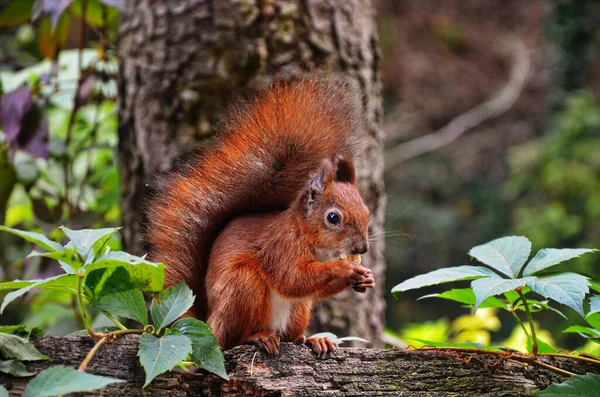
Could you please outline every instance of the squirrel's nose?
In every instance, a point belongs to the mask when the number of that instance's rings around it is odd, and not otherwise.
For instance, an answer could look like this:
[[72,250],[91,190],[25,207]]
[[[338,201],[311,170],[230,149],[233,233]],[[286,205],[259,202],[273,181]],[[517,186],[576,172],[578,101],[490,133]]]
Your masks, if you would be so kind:
[[363,242],[356,245],[352,248],[352,254],[354,255],[361,254],[365,254],[368,250],[368,244],[367,242]]

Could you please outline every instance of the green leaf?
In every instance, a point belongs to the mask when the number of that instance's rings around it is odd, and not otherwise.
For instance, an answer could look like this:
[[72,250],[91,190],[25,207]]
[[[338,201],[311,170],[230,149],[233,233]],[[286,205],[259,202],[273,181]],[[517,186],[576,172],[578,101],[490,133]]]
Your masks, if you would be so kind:
[[192,344],[190,340],[187,336],[175,334],[170,334],[159,338],[147,333],[143,333],[140,339],[138,355],[146,374],[145,382],[143,387],[147,386],[155,377],[173,368],[180,362],[185,360],[192,351]]
[[488,278],[480,279],[472,281],[471,286],[476,297],[476,301],[474,305],[474,310],[477,310],[481,303],[487,299],[488,297],[498,295],[515,289],[527,285],[527,283],[533,277],[526,277],[528,278],[512,279]]
[[181,281],[180,283],[167,289],[159,294],[159,303],[157,303],[155,299],[152,300],[151,307],[151,312],[154,323],[155,326],[160,330],[174,321],[188,310],[193,304],[195,298],[190,288],[186,285],[184,281]]
[[158,292],[162,291],[164,282],[164,264],[151,262],[139,257],[120,251],[115,251],[101,256],[95,261],[85,266],[86,273],[88,274],[94,270],[121,266],[125,268],[129,274],[133,283],[144,292]]
[[9,396],[8,392],[4,386],[0,385],[0,397],[9,397]]
[[48,252],[40,252],[34,251],[29,254],[26,258],[37,257],[44,257],[56,260],[68,266],[62,266],[66,273],[71,274],[75,274],[77,269],[79,269],[83,264],[83,260],[79,256],[77,252],[74,248],[67,248],[62,251]]
[[113,234],[117,232],[120,228],[89,229],[73,230],[63,226],[61,228],[63,231],[72,242],[75,248],[81,257],[85,259],[87,264],[94,259],[92,256],[88,256],[90,252],[95,254],[93,249],[95,246],[97,251],[104,245]]
[[194,318],[184,318],[175,322],[170,329],[188,337],[192,343],[192,352],[191,357],[195,364],[200,367],[221,377],[226,380],[229,379],[224,366],[224,358],[220,347],[212,332],[211,328],[203,322]]
[[518,236],[510,236],[497,239],[482,245],[474,247],[470,250],[469,255],[481,262],[497,270],[513,279],[518,277],[521,269],[529,257],[531,249],[531,243],[527,238]]
[[593,328],[575,325],[574,326],[570,326],[566,328],[566,329],[561,332],[566,333],[578,333],[582,336],[588,338],[586,337],[595,338],[600,338],[600,331]]
[[499,350],[494,347],[487,347],[480,343],[470,342],[451,343],[443,342],[432,341],[415,338],[404,338],[407,340],[411,340],[419,342],[427,346],[446,348],[444,347],[453,348],[471,348],[476,349],[495,350]]
[[146,305],[143,294],[132,281],[130,275],[124,267],[106,269],[97,269],[87,275],[86,280],[85,294],[91,305],[102,311],[111,315],[115,315],[132,319],[144,325],[148,325],[148,317]]
[[479,279],[477,278],[488,277],[499,278],[499,275],[491,270],[480,266],[457,266],[459,267],[444,268],[440,269],[408,279],[397,285],[393,288],[392,293],[397,293],[433,285],[457,281]]
[[0,361],[0,371],[11,375],[17,377],[27,377],[35,375],[35,372],[29,372],[25,366],[21,361],[17,360],[9,360],[5,361]]
[[600,375],[594,374],[588,374],[584,375],[577,375],[570,378],[563,383],[551,385],[543,391],[536,393],[536,396],[541,397],[600,397]]
[[582,316],[584,316],[583,305],[583,300],[585,296],[589,291],[587,277],[574,273],[559,273],[561,274],[537,277],[529,277],[530,280],[527,283],[531,290],[547,298],[570,307]]
[[0,333],[0,355],[8,359],[15,359],[28,361],[45,360],[50,359],[40,352],[30,343],[24,338],[15,335]]
[[[440,293],[426,295],[417,299],[419,300],[427,298],[434,298],[445,299],[455,301],[464,304],[468,306],[473,306],[476,300],[474,292],[471,288],[466,288],[462,289],[454,289]],[[479,307],[482,308],[499,308],[506,309],[508,305],[500,299],[496,298],[492,296],[486,299]]]
[[535,256],[526,267],[523,274],[525,276],[532,275],[553,266],[563,262],[580,256],[586,253],[594,252],[597,250],[591,249],[541,249]]
[[357,341],[367,343],[369,343],[369,341],[363,338],[358,337],[354,336],[345,336],[347,337],[342,337],[338,339],[342,342],[342,343],[346,341]]
[[586,318],[592,314],[600,312],[600,295],[596,295],[591,297],[589,301],[590,305],[590,309],[587,315],[586,314]]
[[6,5],[0,12],[0,28],[14,27],[26,23],[31,17],[34,0],[13,0]]
[[[552,347],[544,341],[537,338],[538,352],[539,353],[557,353],[557,350]],[[527,337],[526,343],[526,347],[528,352],[531,353],[533,349],[532,348],[531,339]]]
[[29,382],[22,397],[47,397],[70,393],[94,391],[113,383],[120,382],[124,380],[95,375],[75,370],[74,368],[62,366],[54,366],[41,372],[33,379]]
[[144,298],[142,293],[140,290],[130,289],[131,290],[119,291],[105,295],[96,301],[90,302],[94,307],[106,313],[131,319],[136,321],[144,325],[148,325],[148,314]]
[[49,239],[42,234],[35,233],[23,231],[15,229],[0,225],[0,231],[4,231],[16,235],[45,249],[52,252],[57,251],[62,251],[64,250],[63,246]]
[[9,303],[25,294],[34,288],[58,290],[61,291],[65,291],[73,293],[77,293],[77,284],[78,280],[76,275],[68,274],[63,274],[45,279],[25,281],[17,280],[0,284],[0,290],[19,288],[18,290],[11,292],[6,295],[2,304],[0,307],[0,315]]
[[27,337],[32,336],[36,337],[43,336],[44,332],[41,328],[35,327],[31,328],[21,324],[17,325],[12,325],[0,326],[0,333],[4,333],[8,334],[24,336]]

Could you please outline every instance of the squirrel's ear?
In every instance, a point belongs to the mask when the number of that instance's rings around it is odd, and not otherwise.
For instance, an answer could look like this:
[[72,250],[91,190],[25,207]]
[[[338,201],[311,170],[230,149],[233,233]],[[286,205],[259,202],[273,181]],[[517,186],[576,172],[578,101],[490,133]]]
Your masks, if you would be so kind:
[[336,170],[335,175],[335,181],[345,183],[356,184],[354,167],[350,159],[346,157],[341,156],[337,156],[334,165]]
[[321,168],[314,174],[311,176],[307,186],[307,190],[303,199],[306,214],[308,215],[313,207],[319,202],[327,184],[330,183],[334,172],[333,165],[330,160],[325,160],[322,164]]

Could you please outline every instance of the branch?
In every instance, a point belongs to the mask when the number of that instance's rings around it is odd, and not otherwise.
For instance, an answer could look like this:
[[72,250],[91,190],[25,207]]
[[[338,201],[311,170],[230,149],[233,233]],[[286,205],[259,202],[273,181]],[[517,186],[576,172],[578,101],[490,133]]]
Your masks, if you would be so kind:
[[385,171],[389,171],[407,160],[436,150],[447,145],[457,139],[466,132],[486,121],[502,115],[510,109],[520,96],[528,80],[531,64],[531,53],[522,41],[514,41],[514,61],[509,80],[499,93],[487,101],[456,117],[438,131],[419,137],[398,145],[386,151],[385,156]]
[[[440,396],[459,394],[463,397],[478,396],[529,396],[555,382],[563,381],[568,378],[540,366],[512,360],[513,355],[509,352],[498,353],[428,349],[421,350],[345,348],[338,349],[325,359],[317,359],[308,347],[282,343],[280,356],[275,358],[256,351],[254,346],[240,346],[225,352],[226,366],[230,381],[226,381],[202,371],[195,373],[173,372],[160,375],[145,389],[141,388],[144,383],[144,374],[137,357],[139,335],[125,335],[99,349],[87,367],[86,372],[117,378],[125,381],[85,395],[119,396],[202,396],[206,397],[277,396],[299,397],[384,395],[391,396],[421,394]],[[33,372],[58,364],[78,367],[97,341],[87,336],[75,337],[53,337],[47,336],[32,341],[41,352],[52,358],[48,361],[26,362],[27,369]],[[539,357],[542,362],[577,374],[600,373],[600,365],[566,357]],[[16,378],[0,372],[0,384],[6,385],[12,396],[20,396],[30,378]]]

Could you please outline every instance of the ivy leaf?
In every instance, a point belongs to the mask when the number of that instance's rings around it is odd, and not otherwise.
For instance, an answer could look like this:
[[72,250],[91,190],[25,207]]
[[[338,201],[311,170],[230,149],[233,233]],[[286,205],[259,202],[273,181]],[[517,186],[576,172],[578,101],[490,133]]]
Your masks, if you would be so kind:
[[600,312],[600,295],[596,295],[591,297],[589,301],[590,305],[590,309],[587,315],[586,314],[586,318],[595,313],[596,313]]
[[180,362],[185,360],[192,351],[192,344],[190,340],[187,336],[176,334],[171,334],[158,338],[150,334],[144,333],[140,339],[138,355],[146,374],[145,382],[143,387],[145,387],[157,376],[165,372],[170,370]]
[[54,366],[41,372],[33,379],[29,382],[22,397],[47,397],[71,393],[93,391],[117,382],[123,382],[123,380],[95,375],[75,370],[74,368],[62,366]]
[[526,267],[523,274],[525,276],[532,275],[537,273],[550,267],[580,256],[586,253],[596,252],[596,249],[541,249],[535,256]]
[[27,377],[35,375],[35,372],[29,372],[25,366],[21,361],[17,360],[9,360],[5,361],[0,361],[0,371],[11,375],[17,377]]
[[117,232],[120,228],[89,229],[73,230],[63,226],[61,228],[70,240],[77,251],[82,258],[88,258],[89,253],[92,252],[94,247],[98,250],[104,245],[113,234]]
[[71,274],[75,274],[77,269],[79,269],[83,264],[83,262],[74,248],[66,248],[62,251],[48,252],[40,252],[34,251],[29,254],[26,258],[37,257],[44,257],[56,260],[60,262],[63,269],[66,273]]
[[[426,295],[417,299],[419,300],[427,298],[435,298],[451,300],[470,306],[474,306],[476,299],[475,294],[471,288],[466,288],[462,289],[454,289],[438,293]],[[484,301],[479,307],[482,308],[499,308],[506,309],[508,304],[493,296],[491,296]]]
[[174,321],[188,310],[193,304],[195,297],[190,289],[183,280],[180,283],[167,289],[159,294],[159,303],[154,299],[152,300],[151,307],[151,312],[154,323],[158,330],[160,330]]
[[[557,350],[550,346],[549,344],[538,338],[536,338],[537,342],[538,349],[538,353],[557,353]],[[532,353],[533,349],[532,348],[531,339],[527,337],[526,344],[527,352]]]
[[488,278],[480,279],[472,281],[471,286],[476,297],[476,300],[474,306],[474,310],[477,310],[481,303],[489,297],[501,294],[505,292],[513,290],[519,287],[525,286],[532,277],[526,277],[528,278],[512,279]]
[[4,231],[18,236],[30,242],[34,243],[43,248],[49,251],[54,252],[58,251],[60,252],[64,250],[63,246],[49,239],[42,234],[23,231],[11,228],[4,226],[0,226],[0,231]]
[[590,327],[587,327],[575,325],[573,326],[569,326],[561,332],[566,333],[577,333],[586,338],[600,338],[600,331]]
[[132,319],[144,325],[148,325],[148,315],[144,298],[142,292],[136,289],[128,289],[130,290],[119,291],[102,296],[99,300],[90,302],[95,308],[110,314]]
[[191,358],[196,365],[229,381],[224,365],[224,358],[220,347],[212,332],[211,328],[203,322],[194,318],[184,318],[175,322],[170,329],[188,337],[192,343],[192,349]]
[[120,251],[113,251],[101,256],[93,262],[85,266],[86,274],[98,269],[123,267],[127,270],[133,283],[143,291],[150,292],[158,292],[162,291],[164,282],[164,264],[156,263],[145,260],[143,257],[139,257]]
[[458,266],[456,267],[439,269],[431,272],[408,279],[393,288],[392,293],[397,293],[433,285],[457,281],[478,279],[479,278],[486,277],[499,278],[498,274],[491,270],[480,266]]
[[485,244],[475,247],[470,250],[469,255],[481,262],[497,270],[513,279],[517,278],[521,269],[529,257],[531,250],[531,243],[527,238],[518,236],[511,236],[494,240]]
[[33,344],[29,343],[27,339],[15,335],[0,333],[0,355],[8,359],[15,359],[28,361],[47,360],[50,358],[37,350]]
[[573,397],[596,397],[600,396],[600,375],[594,374],[588,374],[584,375],[577,375],[570,378],[565,382],[558,384],[553,384],[541,392],[536,393],[536,397],[566,397],[564,396]]
[[6,295],[2,304],[0,307],[0,315],[9,303],[25,294],[34,288],[50,289],[75,293],[77,292],[77,284],[78,280],[76,275],[70,274],[63,274],[45,279],[25,281],[17,280],[10,282],[0,283],[0,290],[9,289],[18,289],[11,292]]
[[527,277],[530,279],[527,283],[531,290],[547,298],[568,306],[584,317],[583,304],[583,300],[585,296],[589,291],[587,277],[574,273],[560,273],[560,274],[538,277]]

